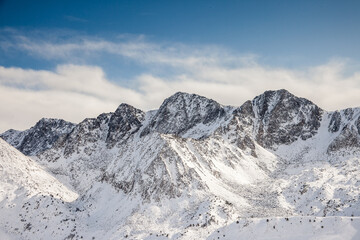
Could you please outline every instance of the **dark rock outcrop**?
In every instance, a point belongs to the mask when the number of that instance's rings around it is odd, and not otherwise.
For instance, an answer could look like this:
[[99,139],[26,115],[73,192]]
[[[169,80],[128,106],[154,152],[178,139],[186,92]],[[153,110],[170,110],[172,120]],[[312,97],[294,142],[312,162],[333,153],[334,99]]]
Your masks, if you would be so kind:
[[3,139],[12,145],[20,151],[26,155],[36,155],[46,150],[51,148],[58,139],[72,131],[75,126],[75,124],[59,119],[54,119],[44,118],[36,123],[36,125],[27,130],[23,131],[9,130],[4,133],[0,135]]
[[322,118],[323,110],[307,99],[297,97],[285,90],[279,90],[277,91],[267,91],[263,94],[254,98],[252,102],[256,120],[255,127],[257,133],[256,135],[256,139],[258,143],[267,148],[272,148],[277,145],[285,144],[289,144],[299,139],[305,140],[315,135],[319,127]]

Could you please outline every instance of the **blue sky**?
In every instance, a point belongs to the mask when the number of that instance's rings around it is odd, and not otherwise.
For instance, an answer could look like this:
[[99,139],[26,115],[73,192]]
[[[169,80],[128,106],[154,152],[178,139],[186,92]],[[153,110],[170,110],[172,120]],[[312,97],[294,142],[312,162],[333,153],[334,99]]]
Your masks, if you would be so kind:
[[104,1],[61,1],[10,1],[4,0],[0,6],[0,23],[2,27],[9,27],[30,30],[41,30],[67,29],[75,30],[88,35],[106,38],[113,38],[120,34],[145,35],[155,41],[169,41],[195,45],[200,44],[214,44],[223,46],[240,53],[254,53],[263,57],[265,62],[294,67],[322,63],[332,57],[344,57],[356,59],[360,59],[360,48],[355,47],[360,40],[360,32],[359,28],[360,18],[360,1],[341,1],[326,0],[322,1],[195,1]]
[[[120,102],[127,102],[145,110],[157,108],[164,98],[177,91],[193,92],[213,98],[223,104],[238,105],[267,89],[286,88],[298,95],[311,99],[322,107],[330,110],[359,105],[360,87],[359,71],[360,61],[360,1],[354,1],[142,1],[37,1],[2,0],[0,4],[0,89],[2,100],[12,103],[1,107],[0,129],[27,127],[43,116],[64,118],[76,122],[86,117],[93,116],[105,111],[113,111]],[[29,110],[25,109],[30,102],[33,107]]]

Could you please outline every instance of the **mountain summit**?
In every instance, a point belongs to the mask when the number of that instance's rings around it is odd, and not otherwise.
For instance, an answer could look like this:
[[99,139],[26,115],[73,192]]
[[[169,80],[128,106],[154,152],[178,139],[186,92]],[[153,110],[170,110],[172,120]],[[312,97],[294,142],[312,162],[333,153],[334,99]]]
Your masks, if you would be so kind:
[[297,97],[286,90],[282,89],[277,91],[268,91],[254,98],[252,102],[255,115],[258,121],[258,125],[256,130],[257,134],[257,141],[265,147],[270,147],[276,144],[288,144],[293,142],[299,138],[303,140],[310,138],[316,134],[322,118],[323,112],[324,111],[307,99]]
[[169,134],[184,135],[187,131],[200,124],[205,125],[209,125],[225,117],[226,113],[225,108],[215,101],[198,95],[179,92],[177,92],[163,102],[156,114],[152,117],[148,126],[144,131],[143,135],[153,131]]

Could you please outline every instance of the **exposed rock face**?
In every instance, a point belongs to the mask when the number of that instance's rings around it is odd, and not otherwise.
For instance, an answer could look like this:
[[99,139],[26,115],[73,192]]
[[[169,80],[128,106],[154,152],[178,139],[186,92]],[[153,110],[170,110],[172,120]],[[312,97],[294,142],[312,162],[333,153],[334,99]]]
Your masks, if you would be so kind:
[[149,124],[142,133],[142,137],[152,131],[169,134],[184,135],[189,130],[199,124],[205,125],[213,123],[218,120],[225,117],[225,109],[219,104],[213,100],[193,94],[178,92],[164,101],[155,115],[151,120]]
[[359,116],[355,123],[359,134],[360,134],[360,116]]
[[111,114],[102,114],[95,118],[89,118],[84,120],[75,127],[72,132],[70,132],[67,136],[63,138],[56,144],[55,148],[64,148],[64,156],[67,157],[75,153],[79,154],[83,151],[87,155],[91,155],[95,151],[94,146],[99,141],[105,141],[106,139],[108,129],[108,125]]
[[331,116],[331,118],[330,123],[328,128],[330,132],[334,133],[339,131],[340,130],[341,122],[341,116],[339,112],[337,111],[335,111]]
[[107,136],[106,141],[109,147],[113,147],[116,143],[126,141],[130,135],[135,133],[139,130],[141,126],[145,116],[144,112],[131,106],[127,104],[121,104],[117,109],[111,116],[109,120],[108,127],[108,132]]
[[267,91],[263,94],[255,98],[252,102],[257,121],[255,128],[257,133],[256,138],[261,145],[265,147],[271,148],[276,145],[289,144],[299,139],[305,140],[315,135],[319,127],[322,118],[323,110],[308,100],[303,98],[299,98],[284,90],[280,90],[276,91]]
[[360,149],[360,133],[359,129],[360,123],[360,108],[355,108],[353,109],[349,108],[347,109],[333,112],[330,115],[329,131],[338,135],[335,138],[330,144],[328,148],[328,153],[336,153],[340,151],[348,150],[357,151]]
[[97,148],[98,142],[105,142],[108,148],[112,148],[115,144],[120,144],[125,141],[133,134],[137,132],[142,125],[142,120],[143,122],[145,113],[127,104],[121,104],[114,113],[101,114],[96,118],[90,118],[86,119],[77,125],[67,136],[57,143],[58,148],[64,146],[64,155],[67,157],[75,152],[79,154],[82,150],[86,155],[91,155]]
[[251,101],[247,101],[240,107],[236,109],[232,112],[232,118],[230,122],[223,128],[219,134],[220,135],[226,134],[231,143],[234,144],[242,150],[249,150],[252,156],[257,157],[255,149],[255,139],[253,138],[255,115],[253,110],[253,106]]
[[52,119],[44,118],[39,121],[33,127],[28,130],[22,132],[14,130],[9,130],[2,134],[0,136],[2,138],[20,151],[26,155],[36,155],[46,150],[51,148],[56,141],[61,137],[67,134],[72,131],[75,126],[75,124],[62,120],[56,119]]
[[359,149],[360,147],[360,139],[359,134],[356,128],[353,126],[346,125],[342,130],[338,137],[336,137],[334,141],[329,145],[328,151],[329,153],[334,152],[336,152],[340,150],[353,149]]

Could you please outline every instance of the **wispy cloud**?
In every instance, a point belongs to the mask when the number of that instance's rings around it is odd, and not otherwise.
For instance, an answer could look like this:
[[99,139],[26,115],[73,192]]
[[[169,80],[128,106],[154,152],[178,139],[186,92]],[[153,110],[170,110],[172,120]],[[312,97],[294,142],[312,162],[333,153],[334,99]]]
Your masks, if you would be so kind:
[[[41,117],[58,117],[77,122],[86,117],[95,116],[101,112],[112,111],[123,101],[145,110],[157,108],[165,98],[178,91],[182,91],[200,94],[214,99],[221,103],[238,106],[266,90],[285,88],[297,95],[310,99],[325,109],[331,110],[360,105],[360,71],[349,71],[350,60],[334,59],[321,65],[298,70],[267,66],[260,63],[259,56],[248,54],[244,55],[236,54],[218,46],[192,46],[176,43],[157,43],[149,41],[144,36],[122,36],[113,41],[77,35],[61,41],[58,37],[41,39],[28,35],[22,35],[15,32],[11,47],[6,40],[1,41],[1,46],[15,48],[41,58],[54,60],[56,67],[52,70],[41,70],[0,67],[0,101],[10,103],[0,105],[0,129],[27,127]],[[87,64],[86,60],[88,56],[96,57],[97,54],[110,54],[128,59],[147,68],[132,77],[132,89],[110,81],[101,67]],[[83,65],[75,64],[71,60],[77,57],[85,60]],[[68,63],[56,64],[56,58]]]
[[168,67],[187,68],[202,65],[212,65],[241,64],[251,62],[255,56],[250,54],[239,56],[232,54],[227,50],[218,46],[190,46],[179,43],[154,43],[149,41],[142,35],[135,35],[125,34],[117,37],[118,41],[112,41],[81,35],[76,35],[72,32],[68,33],[64,32],[48,34],[46,38],[43,32],[33,32],[27,35],[17,31],[12,31],[6,40],[1,41],[0,44],[4,48],[12,48],[24,51],[42,58],[51,59],[72,59],[76,57],[84,57],[93,54],[103,53],[117,55],[131,59],[139,63],[162,65]]

